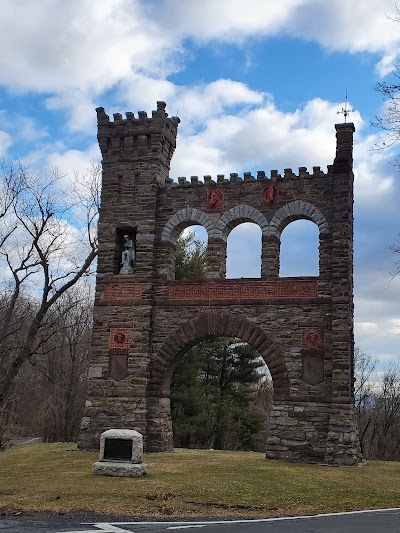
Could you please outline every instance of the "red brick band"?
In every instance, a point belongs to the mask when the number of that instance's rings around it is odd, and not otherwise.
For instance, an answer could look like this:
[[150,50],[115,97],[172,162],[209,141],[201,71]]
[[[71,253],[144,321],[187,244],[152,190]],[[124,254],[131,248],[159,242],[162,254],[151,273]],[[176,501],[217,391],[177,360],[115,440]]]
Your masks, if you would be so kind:
[[232,283],[228,281],[196,283],[196,284],[187,283],[171,284],[168,288],[168,296],[169,300],[192,300],[196,301],[203,300],[252,300],[259,299],[268,300],[272,299],[317,298],[317,281],[282,281],[275,281],[239,282]]
[[117,301],[136,300],[140,300],[142,296],[142,288],[140,284],[134,283],[122,283],[120,284],[113,283],[104,285],[102,301]]

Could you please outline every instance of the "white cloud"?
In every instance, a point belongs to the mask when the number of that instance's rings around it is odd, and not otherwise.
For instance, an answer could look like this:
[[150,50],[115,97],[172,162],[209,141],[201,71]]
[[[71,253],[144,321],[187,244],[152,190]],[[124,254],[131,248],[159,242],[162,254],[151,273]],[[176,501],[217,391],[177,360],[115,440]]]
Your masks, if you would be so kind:
[[396,169],[387,162],[394,156],[393,150],[382,151],[374,148],[382,144],[383,134],[379,133],[362,138],[360,135],[356,137],[357,141],[354,147],[354,156],[355,166],[354,170],[355,180],[355,196],[357,201],[368,204],[379,202],[385,202],[393,192],[395,181],[395,176]]
[[215,40],[233,43],[237,43],[250,36],[265,35],[273,35],[279,32],[288,22],[295,12],[296,8],[307,2],[303,0],[282,0],[278,2],[266,2],[262,0],[218,0],[192,0],[188,2],[182,2],[178,0],[166,0],[162,5],[161,16],[167,25],[183,35],[204,43],[210,40]]
[[64,185],[68,185],[72,175],[76,173],[79,175],[84,175],[93,162],[99,162],[101,159],[101,155],[97,144],[94,144],[84,151],[71,149],[62,152],[55,151],[49,154],[47,158],[47,168],[57,168],[61,175],[65,175]]
[[72,90],[47,98],[45,101],[46,108],[52,111],[56,111],[61,110],[66,112],[67,118],[67,125],[70,131],[75,132],[91,132],[96,131],[96,115],[94,111],[96,106],[91,98],[86,92],[79,90]]
[[176,31],[201,43],[214,41],[240,45],[244,41],[255,37],[288,34],[304,40],[314,40],[327,49],[340,51],[377,53],[384,55],[376,68],[381,75],[388,73],[392,68],[398,54],[398,24],[389,18],[397,16],[394,0],[381,0],[378,5],[376,0],[339,0],[330,3],[325,0],[285,0],[278,2],[267,2],[263,0],[218,0],[193,0],[183,3],[179,0],[167,0],[161,3],[161,18]]
[[124,79],[133,69],[161,73],[169,72],[172,67],[172,62],[167,66],[166,59],[172,48],[166,33],[162,31],[155,21],[144,15],[144,4],[136,0],[109,0],[105,2],[93,2],[89,0],[71,0],[67,2],[55,2],[51,0],[17,2],[6,0],[2,3],[2,31],[0,37],[0,46],[8,52],[1,56],[0,83],[17,90],[52,91],[56,92],[79,88],[101,91]]
[[40,124],[35,118],[16,113],[10,113],[3,109],[0,113],[1,120],[4,128],[12,139],[13,143],[20,141],[27,142],[35,144],[48,136],[47,128]]
[[267,95],[261,92],[250,89],[245,83],[221,78],[207,84],[199,84],[190,86],[178,85],[166,80],[153,79],[140,75],[135,75],[121,85],[119,89],[119,95],[128,107],[134,106],[138,109],[148,109],[153,106],[156,100],[165,100],[168,104],[168,110],[170,114],[179,115],[181,121],[180,132],[201,128],[212,118],[226,114],[227,109],[231,109],[239,107],[243,110],[245,105],[247,110],[253,106],[260,105]]
[[68,188],[75,173],[81,176],[85,174],[88,168],[90,168],[92,163],[98,163],[101,159],[101,155],[97,143],[91,145],[85,150],[67,149],[63,142],[59,141],[52,143],[43,143],[39,149],[30,152],[22,159],[22,163],[29,168],[45,172],[50,172],[56,169],[61,178],[58,185],[63,188]]
[[173,160],[171,173],[173,177],[180,175],[199,175],[260,170],[268,171],[275,168],[282,173],[284,168],[292,167],[296,173],[298,166],[306,166],[312,171],[312,166],[320,166],[326,171],[326,166],[332,163],[335,155],[335,132],[333,124],[336,119],[337,105],[320,99],[311,100],[306,106],[291,113],[284,113],[278,110],[270,98],[259,92],[260,105],[246,106],[247,102],[235,109],[235,114],[223,113],[218,107],[219,114],[207,121],[205,128],[188,134],[180,129],[177,150]]
[[[195,40],[203,45],[223,42],[241,46],[245,40],[263,36],[291,34],[303,40],[314,40],[329,49],[356,52],[378,53],[383,56],[378,67],[381,73],[387,73],[398,51],[398,25],[385,15],[396,10],[391,0],[382,0],[377,8],[376,0],[339,0],[329,3],[324,0],[282,0],[278,3],[261,0],[193,0],[186,2],[179,0],[163,0],[156,2],[133,0],[110,0],[106,2],[94,2],[90,0],[71,0],[64,2],[49,0],[16,2],[12,0],[3,0],[2,5],[2,31],[0,35],[0,45],[7,53],[2,54],[0,61],[0,84],[9,89],[22,92],[31,91],[47,94],[47,107],[53,110],[66,109],[71,131],[87,131],[93,127],[92,102],[111,89],[118,87],[131,92],[127,99],[141,105],[160,98],[160,93],[175,103],[174,96],[178,108],[189,117],[192,110],[196,113],[203,109],[207,113],[211,106],[229,105],[229,98],[233,98],[231,105],[252,97],[251,92],[245,85],[231,81],[231,87],[227,87],[229,80],[218,80],[219,87],[212,87],[209,95],[206,86],[198,88],[198,93],[175,87],[165,79],[167,75],[183,68],[182,61],[188,53],[185,49],[185,39]],[[247,52],[246,63],[252,62]]]
[[12,144],[12,139],[10,135],[7,132],[0,130],[0,157],[2,157],[5,155]]
[[386,52],[398,43],[398,26],[387,16],[396,13],[395,3],[391,0],[380,0],[379,6],[375,0],[365,0],[361,3],[357,0],[339,0],[329,3],[324,0],[313,0],[303,3],[302,8],[297,10],[296,15],[297,24],[292,21],[292,31],[298,36],[305,39],[314,39],[322,45],[334,50],[341,50],[353,52]]
[[369,333],[375,333],[379,328],[378,324],[374,322],[355,322],[355,329],[356,333],[360,334]]

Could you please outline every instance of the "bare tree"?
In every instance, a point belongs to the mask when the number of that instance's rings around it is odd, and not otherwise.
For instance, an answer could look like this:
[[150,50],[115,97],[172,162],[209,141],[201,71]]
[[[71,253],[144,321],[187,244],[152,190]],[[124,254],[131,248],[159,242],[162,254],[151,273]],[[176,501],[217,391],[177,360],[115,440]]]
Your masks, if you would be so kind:
[[368,443],[369,439],[368,431],[370,427],[373,415],[374,392],[373,387],[373,383],[376,366],[376,361],[368,354],[355,346],[354,356],[355,378],[355,385],[354,389],[356,410],[358,419],[361,449],[364,456],[368,451]]
[[375,397],[373,421],[373,427],[371,433],[371,443],[374,448],[374,454],[377,459],[388,460],[398,460],[400,457],[400,368],[398,364],[391,363],[384,373],[378,392]]
[[43,416],[43,424],[42,435],[46,441],[72,441],[77,438],[84,406],[84,402],[86,394],[86,379],[92,320],[92,299],[90,294],[83,290],[74,290],[67,293],[61,298],[57,304],[56,320],[46,325],[41,332],[43,336],[40,353],[35,355],[32,362],[41,375],[45,393],[41,409]]
[[7,278],[0,288],[2,305],[1,311],[2,319],[0,330],[0,409],[7,402],[16,379],[23,365],[39,353],[45,340],[44,331],[47,320],[54,320],[58,309],[57,304],[66,292],[91,273],[91,266],[97,254],[97,241],[96,226],[99,198],[100,165],[94,165],[82,179],[75,178],[73,185],[63,190],[62,183],[65,178],[55,170],[48,176],[30,172],[20,165],[4,168],[0,178],[0,260],[3,264]]

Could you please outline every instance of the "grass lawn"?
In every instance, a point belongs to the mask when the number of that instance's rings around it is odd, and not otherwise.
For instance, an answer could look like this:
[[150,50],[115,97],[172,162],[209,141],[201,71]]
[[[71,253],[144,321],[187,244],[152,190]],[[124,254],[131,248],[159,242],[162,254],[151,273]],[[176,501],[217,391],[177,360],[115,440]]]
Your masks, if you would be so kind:
[[58,443],[20,446],[0,453],[0,511],[30,510],[62,512],[83,510],[111,514],[142,516],[280,516],[392,507],[400,507],[400,462],[372,462],[361,468],[303,465],[265,460],[261,453],[187,450],[178,450],[173,453],[147,454],[143,460],[149,465],[149,474],[142,479],[92,476],[92,466],[99,454],[76,451],[74,444]]

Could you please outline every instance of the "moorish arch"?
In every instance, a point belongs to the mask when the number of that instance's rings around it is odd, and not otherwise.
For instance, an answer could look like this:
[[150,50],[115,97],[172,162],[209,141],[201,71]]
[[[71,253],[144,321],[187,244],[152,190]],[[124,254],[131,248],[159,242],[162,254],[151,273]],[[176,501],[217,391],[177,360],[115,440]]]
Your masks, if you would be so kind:
[[[172,436],[169,397],[169,385],[175,365],[189,347],[208,337],[227,335],[247,341],[264,359],[274,379],[274,403],[266,446],[266,458],[352,466],[360,461],[360,453],[354,404],[353,371],[353,190],[352,151],[354,127],[352,123],[336,124],[336,152],[325,173],[317,166],[310,172],[300,166],[297,174],[287,167],[282,174],[273,169],[268,177],[265,172],[237,174],[171,179],[169,175],[170,162],[175,148],[179,118],[167,116],[165,103],[159,101],[152,115],[127,113],[125,118],[117,112],[112,121],[102,108],[97,108],[98,138],[103,160],[102,201],[99,220],[99,245],[93,332],[88,380],[88,394],[78,446],[82,449],[97,449],[101,432],[111,428],[134,429],[142,433],[146,451],[171,450]],[[279,278],[280,234],[289,222],[303,218],[313,221],[319,228],[319,276]],[[226,237],[241,222],[256,222],[262,231],[262,278],[225,279]],[[204,226],[208,234],[206,278],[191,280],[175,280],[172,275],[176,240],[183,229],[193,223]]]

